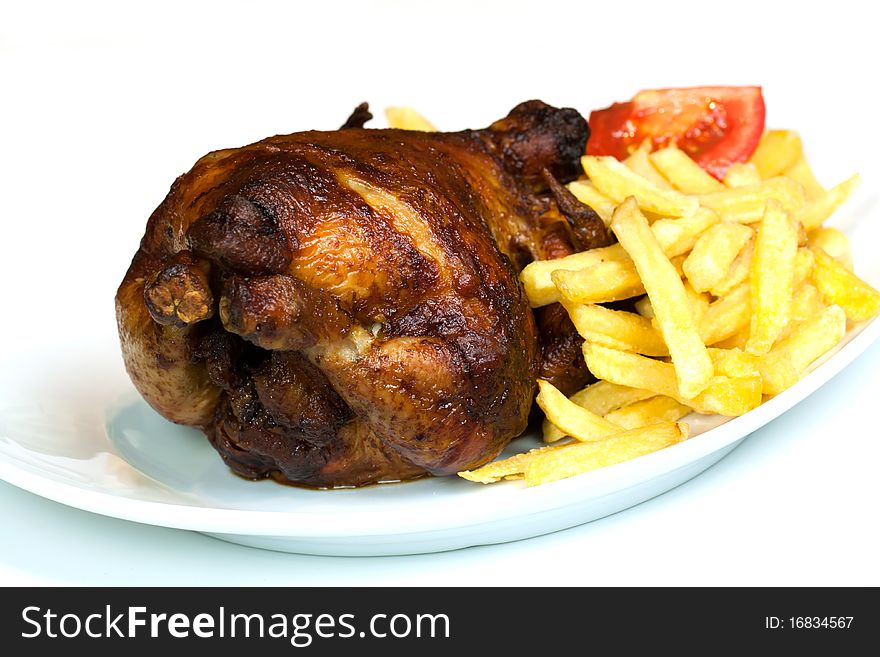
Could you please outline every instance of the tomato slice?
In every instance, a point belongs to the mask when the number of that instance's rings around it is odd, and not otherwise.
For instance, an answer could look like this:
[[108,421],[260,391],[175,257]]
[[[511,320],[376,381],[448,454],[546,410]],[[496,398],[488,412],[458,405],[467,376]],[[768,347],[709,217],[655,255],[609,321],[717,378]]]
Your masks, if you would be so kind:
[[630,101],[592,112],[589,119],[591,135],[587,145],[587,153],[594,155],[610,155],[623,160],[647,138],[655,149],[674,143],[717,179],[722,179],[733,163],[746,161],[756,148],[764,130],[765,110],[761,87],[695,87],[641,91]]

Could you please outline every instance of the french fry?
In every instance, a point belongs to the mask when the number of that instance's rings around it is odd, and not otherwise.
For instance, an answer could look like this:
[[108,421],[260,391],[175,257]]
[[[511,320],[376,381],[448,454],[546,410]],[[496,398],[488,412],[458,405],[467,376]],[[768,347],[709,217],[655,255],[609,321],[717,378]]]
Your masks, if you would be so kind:
[[753,236],[744,246],[734,260],[725,276],[708,291],[715,297],[721,297],[725,296],[748,279],[751,269],[751,264],[754,253],[755,240]]
[[743,350],[748,341],[748,329],[737,332],[725,339],[715,343],[713,347],[709,348],[728,349],[738,349]]
[[616,209],[612,222],[612,228],[620,243],[633,260],[649,297],[664,340],[667,344],[678,379],[678,391],[682,397],[693,398],[705,387],[713,373],[711,362],[699,334],[681,278],[663,252],[644,217],[639,210],[634,198],[630,197]]
[[741,415],[760,404],[762,384],[760,376],[742,377],[713,376],[704,390],[693,399],[683,398],[678,392],[678,384],[675,371],[672,364],[631,353],[612,349],[585,342],[583,350],[588,369],[598,378],[625,386],[634,387],[670,397],[702,413],[735,416]]
[[696,291],[692,286],[689,281],[685,280],[683,284],[691,309],[695,324],[699,327],[700,323],[710,304],[710,299],[708,295],[704,293]]
[[663,421],[675,422],[688,415],[692,409],[672,398],[664,396],[655,396],[648,399],[636,402],[612,411],[605,415],[605,419],[628,430],[653,424]]
[[560,294],[551,276],[553,272],[559,270],[574,271],[590,269],[600,264],[613,261],[630,263],[629,267],[634,272],[629,256],[618,243],[610,246],[576,253],[562,258],[551,260],[535,261],[526,266],[520,274],[520,279],[523,285],[532,308],[560,301]]
[[646,295],[636,301],[634,305],[637,313],[643,317],[650,319],[654,317],[653,309],[650,302],[650,300]]
[[496,482],[502,479],[508,479],[523,478],[522,475],[525,471],[529,461],[538,454],[545,454],[565,448],[569,443],[541,447],[500,460],[494,461],[471,471],[464,471],[457,473],[460,477],[473,482],[487,484]]
[[[680,280],[684,278],[683,264],[688,254],[683,254],[668,259]],[[682,283],[684,286],[684,281]]]
[[571,401],[549,382],[538,379],[539,391],[536,399],[537,403],[550,421],[566,434],[580,441],[585,442],[600,440],[619,431],[619,427]]
[[651,224],[651,229],[666,255],[671,258],[684,254],[691,250],[701,235],[708,229],[720,222],[720,216],[715,212],[707,208],[699,208],[695,213],[684,217],[671,219],[659,219]]
[[711,227],[700,236],[683,265],[684,272],[694,289],[700,292],[707,291],[719,285],[728,273],[736,257],[755,233],[749,226],[732,222],[722,222]]
[[801,222],[807,231],[817,228],[839,207],[844,203],[861,184],[861,177],[857,174],[830,189],[824,194],[819,196],[795,212],[793,218]]
[[[616,385],[607,381],[599,381],[575,393],[569,397],[570,401],[585,408],[598,416],[604,416],[608,413],[620,407],[652,397],[655,393]],[[542,429],[544,442],[553,443],[568,435],[545,418]]]
[[812,200],[824,195],[826,190],[816,179],[805,157],[802,154],[789,169],[784,172],[785,176],[801,184],[805,191],[807,200]]
[[880,310],[880,293],[847,269],[822,250],[814,247],[812,251],[815,258],[815,265],[812,271],[811,280],[821,293],[825,301],[830,305],[839,305],[848,319],[856,322],[865,321],[876,315]]
[[620,386],[607,381],[598,381],[571,396],[570,400],[600,416],[604,416],[613,410],[629,404],[649,398],[655,394],[649,391]]
[[[616,385],[607,381],[597,381],[597,382],[571,395],[569,400],[599,416],[603,417],[610,412],[620,407],[652,397],[655,393]],[[542,429],[544,442],[553,443],[568,435],[545,418]]]
[[601,303],[630,298],[646,293],[643,284],[632,261],[610,261],[598,263],[590,268],[577,271],[558,270],[551,273],[551,278],[559,293],[559,299],[574,303]]
[[[564,301],[563,303],[575,327],[583,338],[610,346],[615,343],[622,345],[624,349],[651,356],[669,356],[669,351],[662,337],[649,320],[635,313],[615,310],[592,304],[573,304]],[[613,342],[603,342],[600,336],[604,336],[613,340]]]
[[727,339],[748,328],[750,319],[750,284],[747,282],[742,284],[724,296],[711,303],[701,321],[700,328],[700,335],[705,345],[713,345]]
[[792,299],[791,316],[789,323],[782,332],[777,340],[777,344],[789,336],[794,329],[804,322],[820,314],[827,307],[820,292],[811,282],[807,281],[799,285],[796,289]]
[[685,216],[696,211],[699,205],[698,200],[675,191],[662,189],[632,171],[624,164],[609,156],[583,156],[581,160],[584,170],[598,190],[616,202],[621,202],[630,195],[636,198],[640,208],[646,211],[665,216]]
[[[531,306],[537,307],[557,302],[562,298],[559,291],[552,279],[552,272],[558,270],[573,271],[591,269],[607,261],[626,261],[620,267],[606,266],[598,273],[604,279],[609,281],[603,289],[598,278],[585,274],[580,275],[592,293],[583,297],[583,302],[600,302],[626,298],[642,293],[633,290],[644,290],[640,283],[633,285],[637,273],[629,256],[619,243],[606,247],[577,253],[558,259],[532,262],[519,274]],[[651,228],[667,256],[673,257],[683,254],[691,249],[701,233],[721,219],[711,210],[701,208],[691,216],[674,219],[662,219],[654,222]],[[576,289],[578,277],[573,277],[568,284],[569,289]],[[576,302],[577,296],[573,291],[569,299]]]
[[809,278],[814,267],[815,259],[813,251],[806,247],[798,248],[794,264],[793,284],[796,288]]
[[762,178],[771,178],[782,174],[793,166],[802,155],[802,145],[800,137],[796,132],[789,130],[770,130],[764,134],[757,148],[749,160],[756,166]]
[[651,149],[651,144],[650,140],[644,140],[640,146],[635,150],[624,160],[624,164],[633,171],[661,189],[671,190],[673,187],[670,183],[654,166],[649,156]]
[[[864,321],[880,313],[880,293],[852,273],[852,255],[846,235],[822,224],[860,184],[857,175],[826,191],[817,181],[804,156],[797,133],[770,130],[749,162],[733,164],[721,184],[674,145],[651,153],[651,143],[645,142],[622,163],[607,157],[583,156],[582,164],[589,179],[568,183],[575,196],[598,212],[620,243],[552,261],[531,262],[520,275],[532,308],[561,301],[582,338],[585,363],[599,381],[567,398],[547,381],[539,381],[538,405],[544,410],[543,437],[547,447],[498,461],[459,475],[483,483],[523,478],[530,487],[622,461],[687,438],[687,427],[675,423],[690,412],[738,417],[797,382],[809,367],[842,340],[848,321]],[[607,308],[597,304],[635,297],[635,313]]]
[[782,177],[775,177],[756,185],[734,188],[698,196],[701,204],[714,210],[720,214],[723,220],[750,223],[761,220],[767,203],[771,199],[779,202],[785,211],[790,212],[802,209],[806,202],[805,192],[799,184],[788,178]]
[[747,352],[758,355],[766,353],[772,346],[789,320],[794,281],[795,259],[797,255],[797,233],[788,216],[780,205],[771,200],[767,204],[762,223],[756,239],[755,253],[752,261],[751,276],[751,301],[750,336],[746,348]]
[[805,282],[799,286],[793,297],[791,314],[792,316],[792,323],[796,324],[807,320],[817,315],[823,311],[826,305],[821,293],[811,282]]
[[756,166],[753,163],[747,162],[745,163],[734,163],[728,170],[723,181],[724,185],[729,188],[738,187],[745,187],[755,185],[760,185],[762,178]]
[[384,110],[389,128],[417,131],[432,132],[437,130],[427,119],[411,107],[389,107]]
[[585,180],[577,180],[568,184],[568,188],[578,200],[592,208],[598,214],[607,227],[610,223],[613,212],[616,206],[615,202],[604,195],[596,189],[592,182]]
[[698,409],[702,408],[706,412],[733,417],[740,416],[757,407],[762,402],[762,380],[760,376],[738,377],[714,376],[707,388],[692,402],[685,400],[685,403]]
[[835,346],[843,337],[846,331],[846,315],[839,306],[833,305],[824,309],[821,313],[797,326],[787,338],[777,344],[770,352],[759,359],[764,394],[773,395],[783,391],[798,381],[810,364]]
[[652,152],[648,158],[655,169],[678,190],[686,194],[700,194],[723,190],[724,186],[709,174],[685,153],[674,145]]
[[743,378],[760,376],[757,357],[747,353],[738,348],[710,348],[708,350],[716,375]]
[[566,445],[560,449],[537,454],[530,459],[525,469],[525,478],[527,486],[535,486],[565,478],[632,459],[688,439],[688,425],[672,422],[664,422],[619,433],[601,442]]
[[853,261],[851,249],[847,236],[836,228],[830,227],[819,227],[808,234],[808,242],[810,246],[821,249],[826,253],[839,262],[849,271],[853,271]]

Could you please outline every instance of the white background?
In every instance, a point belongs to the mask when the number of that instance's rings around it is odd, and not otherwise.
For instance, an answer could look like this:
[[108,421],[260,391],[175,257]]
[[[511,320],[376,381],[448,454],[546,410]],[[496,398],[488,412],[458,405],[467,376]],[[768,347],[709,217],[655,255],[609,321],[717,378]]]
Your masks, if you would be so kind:
[[[268,135],[311,128],[336,128],[359,101],[370,100],[374,111],[391,104],[413,104],[443,129],[484,126],[524,99],[535,98],[588,111],[650,87],[718,83],[764,85],[769,125],[800,130],[820,179],[830,184],[861,170],[866,198],[879,190],[876,70],[880,55],[869,3],[671,2],[446,2],[273,3],[40,3],[3,3],[0,23],[0,357],[64,341],[70,326],[113,327],[112,298],[153,208],[161,201],[173,179],[209,150],[252,142]],[[365,559],[309,557],[247,549],[197,535],[94,516],[0,484],[0,584],[403,584],[574,584],[880,585],[878,513],[880,446],[875,409],[880,398],[880,345],[875,345],[848,369],[799,406],[755,434],[716,467],[668,494],[620,514],[565,532],[521,542],[432,555]]]

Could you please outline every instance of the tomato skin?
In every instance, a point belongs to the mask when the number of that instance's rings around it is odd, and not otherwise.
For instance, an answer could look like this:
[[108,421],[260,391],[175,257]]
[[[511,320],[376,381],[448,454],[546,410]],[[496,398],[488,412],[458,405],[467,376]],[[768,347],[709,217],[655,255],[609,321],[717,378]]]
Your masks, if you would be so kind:
[[696,87],[688,88],[648,90],[640,92],[630,101],[592,112],[589,120],[591,134],[586,153],[594,155],[610,155],[623,160],[646,139],[650,140],[654,150],[674,143],[717,179],[722,179],[733,162],[745,162],[754,151],[764,131],[765,109],[761,87]]

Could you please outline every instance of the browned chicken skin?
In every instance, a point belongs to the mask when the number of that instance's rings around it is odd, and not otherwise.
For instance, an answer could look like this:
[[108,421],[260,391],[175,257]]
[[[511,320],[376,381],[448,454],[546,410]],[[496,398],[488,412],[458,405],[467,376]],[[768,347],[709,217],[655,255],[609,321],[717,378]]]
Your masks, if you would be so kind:
[[339,131],[298,133],[270,138],[252,145],[208,154],[178,180],[148,222],[146,233],[117,294],[117,316],[126,368],[139,391],[156,410],[171,421],[203,428],[228,465],[240,475],[320,486],[345,486],[460,471],[489,461],[526,426],[538,373],[570,392],[587,377],[568,317],[550,307],[539,316],[542,342],[516,274],[530,260],[558,257],[608,240],[602,221],[570,202],[559,183],[576,178],[589,129],[578,112],[529,101],[486,130],[440,133],[362,129],[370,114],[364,104]]

